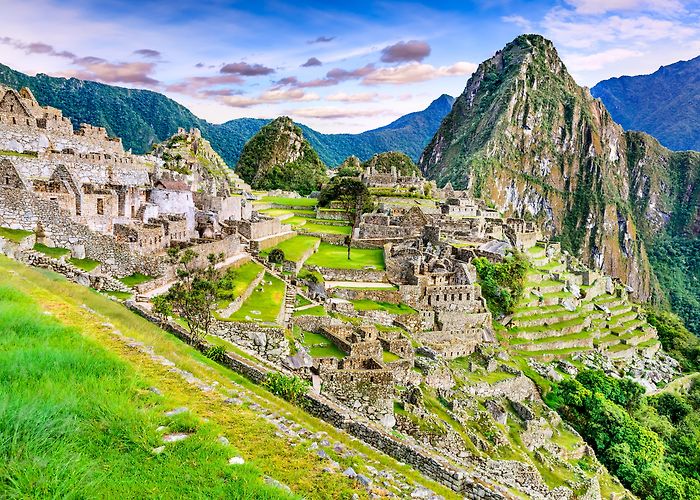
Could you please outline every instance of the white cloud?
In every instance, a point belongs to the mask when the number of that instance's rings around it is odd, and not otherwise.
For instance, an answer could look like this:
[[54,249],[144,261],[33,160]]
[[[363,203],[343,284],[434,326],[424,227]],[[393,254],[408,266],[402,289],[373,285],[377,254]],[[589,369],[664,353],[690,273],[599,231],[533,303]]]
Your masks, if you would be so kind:
[[429,64],[413,63],[392,67],[385,67],[377,69],[366,76],[362,79],[362,83],[366,85],[393,84],[407,84],[426,81],[446,77],[471,75],[477,67],[477,65],[469,62],[458,62],[448,66],[435,67]]
[[621,48],[614,48],[600,52],[589,54],[574,54],[563,57],[568,67],[576,71],[590,71],[599,70],[611,64],[632,58],[644,56],[644,53],[639,51]]
[[324,107],[318,108],[300,108],[288,111],[290,115],[306,118],[329,119],[351,118],[364,117],[375,117],[379,115],[387,114],[388,110],[347,108]]
[[533,30],[532,24],[529,20],[522,16],[518,15],[512,15],[506,16],[501,17],[501,21],[507,23],[514,24],[520,28],[525,32],[532,32]]
[[683,4],[677,0],[566,0],[568,4],[574,7],[576,11],[581,14],[604,14],[608,12],[621,11],[648,11],[662,13],[668,13],[677,12],[683,10]]
[[351,103],[352,102],[371,102],[376,101],[380,96],[376,93],[362,93],[350,94],[341,92],[339,93],[332,94],[326,97],[326,100],[331,101]]

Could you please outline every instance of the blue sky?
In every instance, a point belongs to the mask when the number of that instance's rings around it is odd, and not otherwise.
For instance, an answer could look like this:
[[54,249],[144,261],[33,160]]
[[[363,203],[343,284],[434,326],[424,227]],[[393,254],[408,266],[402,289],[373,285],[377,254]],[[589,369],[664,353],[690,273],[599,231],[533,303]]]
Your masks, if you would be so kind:
[[245,116],[268,118],[286,114],[323,132],[356,132],[384,125],[403,114],[420,109],[444,92],[459,96],[476,65],[521,33],[537,32],[553,40],[569,70],[580,84],[591,86],[606,77],[654,72],[661,65],[700,56],[700,3],[680,0],[505,0],[422,2],[368,1],[202,1],[195,2],[51,0],[0,1],[5,15],[0,28],[0,62],[30,74],[41,72],[57,76],[74,76],[128,87],[147,88],[162,92],[214,123]]

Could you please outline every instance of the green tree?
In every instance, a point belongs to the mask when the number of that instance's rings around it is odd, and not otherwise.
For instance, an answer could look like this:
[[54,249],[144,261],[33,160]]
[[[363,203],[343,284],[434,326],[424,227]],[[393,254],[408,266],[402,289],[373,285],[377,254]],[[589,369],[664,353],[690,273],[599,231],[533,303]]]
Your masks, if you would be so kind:
[[185,323],[190,336],[190,342],[196,346],[210,331],[213,320],[213,311],[216,307],[218,296],[218,281],[220,277],[215,265],[223,260],[223,254],[210,254],[207,258],[207,264],[203,266],[197,262],[198,254],[191,249],[187,249],[181,254],[173,251],[169,254],[177,264],[177,280],[166,293],[157,298],[154,302],[154,312],[162,316],[174,314],[180,317]]
[[348,260],[351,260],[351,247],[354,234],[356,229],[359,225],[362,214],[373,209],[372,198],[367,186],[360,180],[354,177],[336,177],[324,187],[319,196],[319,206],[328,206],[334,201],[340,204],[348,220],[352,221],[352,233],[345,238],[345,243],[347,247]]

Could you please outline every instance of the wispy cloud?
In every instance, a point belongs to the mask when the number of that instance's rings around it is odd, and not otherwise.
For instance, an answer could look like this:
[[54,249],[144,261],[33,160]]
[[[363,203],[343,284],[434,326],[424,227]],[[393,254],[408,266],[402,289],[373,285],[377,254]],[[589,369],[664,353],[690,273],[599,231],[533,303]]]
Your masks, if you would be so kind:
[[332,41],[337,37],[333,36],[320,36],[315,39],[311,40],[310,40],[306,43],[311,44],[324,43],[328,43]]
[[322,108],[299,108],[289,111],[289,114],[300,117],[306,118],[329,119],[356,118],[361,117],[375,117],[381,115],[388,114],[387,110],[347,108],[320,107]]
[[161,56],[161,52],[157,50],[153,49],[139,49],[135,51],[132,53],[146,58],[160,58]]
[[375,85],[386,84],[401,85],[427,81],[435,79],[453,76],[467,76],[473,73],[478,65],[468,62],[458,62],[448,66],[435,67],[429,64],[411,63],[399,66],[379,68],[368,74],[362,79],[362,83],[366,85]]

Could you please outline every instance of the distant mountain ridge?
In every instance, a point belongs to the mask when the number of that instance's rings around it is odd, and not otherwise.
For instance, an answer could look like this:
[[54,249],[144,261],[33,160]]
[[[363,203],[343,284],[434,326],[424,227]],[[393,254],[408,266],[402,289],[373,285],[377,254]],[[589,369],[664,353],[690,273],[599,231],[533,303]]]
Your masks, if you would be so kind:
[[[122,137],[125,147],[139,154],[148,151],[153,143],[164,141],[177,132],[178,127],[198,127],[229,166],[235,166],[246,142],[271,120],[241,117],[221,124],[212,124],[198,117],[177,102],[159,93],[147,90],[130,89],[89,81],[53,77],[42,74],[33,77],[0,64],[0,83],[16,88],[29,87],[41,103],[59,108],[77,125],[82,122],[105,127],[110,135]],[[358,134],[324,134],[298,123],[305,135],[326,165],[337,166],[348,156],[354,155],[365,161],[377,153],[394,150],[404,153],[416,161],[451,108],[455,98],[443,94],[423,110],[403,116],[386,126]]]
[[682,61],[666,66],[649,75],[625,76],[610,79],[600,82],[591,89],[592,95],[601,99],[614,119],[627,130],[639,130],[651,134],[665,146],[673,150],[700,150],[700,56],[687,61]]

